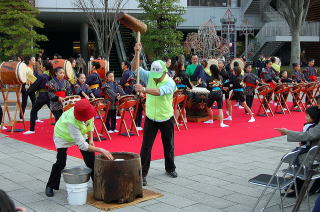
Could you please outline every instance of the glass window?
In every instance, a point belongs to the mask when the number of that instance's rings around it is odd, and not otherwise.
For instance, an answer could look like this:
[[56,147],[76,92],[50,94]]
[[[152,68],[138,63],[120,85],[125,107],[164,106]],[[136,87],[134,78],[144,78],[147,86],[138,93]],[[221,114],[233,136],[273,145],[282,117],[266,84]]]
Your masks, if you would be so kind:
[[[229,0],[188,0],[187,5],[190,6],[196,6],[207,7],[205,6],[212,7],[227,7]],[[240,4],[240,0],[230,0],[235,2],[232,3],[236,3],[236,4],[239,8]]]

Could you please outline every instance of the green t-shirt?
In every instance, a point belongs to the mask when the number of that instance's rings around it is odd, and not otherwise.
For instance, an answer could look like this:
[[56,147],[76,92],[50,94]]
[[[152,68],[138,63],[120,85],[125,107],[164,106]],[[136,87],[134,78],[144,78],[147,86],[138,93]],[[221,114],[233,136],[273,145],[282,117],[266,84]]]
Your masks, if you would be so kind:
[[193,64],[188,65],[186,71],[186,75],[189,77],[193,75],[195,71],[197,66],[199,65],[197,63],[196,65],[192,63]]

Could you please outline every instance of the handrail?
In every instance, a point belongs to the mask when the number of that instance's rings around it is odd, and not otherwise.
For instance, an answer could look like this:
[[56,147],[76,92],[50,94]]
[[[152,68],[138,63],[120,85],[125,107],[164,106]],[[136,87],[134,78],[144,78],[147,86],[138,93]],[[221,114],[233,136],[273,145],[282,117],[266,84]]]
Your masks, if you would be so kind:
[[[281,36],[291,36],[291,34],[290,29],[286,21],[282,21],[280,22],[271,22],[267,23],[264,25],[256,36],[254,40],[254,41],[249,42],[248,48],[248,52],[254,51],[255,46],[258,49],[262,48],[265,43],[269,41],[270,41],[270,37]],[[300,36],[320,36],[320,22],[305,22],[303,26],[301,31]]]

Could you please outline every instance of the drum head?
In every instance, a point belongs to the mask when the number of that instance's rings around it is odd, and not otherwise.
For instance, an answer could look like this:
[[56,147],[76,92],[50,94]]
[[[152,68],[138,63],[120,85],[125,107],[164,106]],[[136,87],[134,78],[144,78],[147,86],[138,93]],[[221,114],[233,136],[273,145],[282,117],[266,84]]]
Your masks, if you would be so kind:
[[26,64],[22,62],[21,62],[17,65],[16,74],[16,75],[18,79],[22,84],[27,82],[27,68],[28,68]]
[[66,60],[65,61],[65,70],[67,78],[70,80],[70,79],[74,80],[75,78],[75,73],[72,67],[72,65],[70,61]]
[[234,67],[234,62],[238,62],[239,64],[239,68],[240,66],[241,70],[244,70],[244,65],[245,67],[244,61],[240,58],[234,58],[236,59],[232,60],[230,66],[233,71]]
[[214,64],[218,67],[218,60],[214,59],[210,59],[209,61],[208,59],[208,63],[206,68],[210,69],[210,66]]

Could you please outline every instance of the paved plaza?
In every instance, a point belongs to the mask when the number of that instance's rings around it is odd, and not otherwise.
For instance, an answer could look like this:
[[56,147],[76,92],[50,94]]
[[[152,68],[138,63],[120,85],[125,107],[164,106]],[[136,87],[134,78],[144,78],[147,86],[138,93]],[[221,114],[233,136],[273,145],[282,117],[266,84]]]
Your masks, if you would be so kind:
[[[164,160],[152,161],[150,172],[147,179],[148,183],[147,189],[163,193],[163,197],[148,201],[126,208],[115,210],[117,212],[142,212],[146,211],[163,212],[188,211],[198,212],[249,212],[263,188],[248,184],[249,179],[261,173],[272,173],[279,161],[282,155],[294,148],[296,144],[286,142],[286,137],[278,137],[261,141],[189,154],[176,157],[177,171],[180,177],[173,179],[165,175],[164,166]],[[55,160],[56,152],[5,137],[1,133],[0,138],[0,188],[6,191],[18,206],[26,207],[30,211],[37,211],[41,212],[52,211],[62,212],[67,211],[83,212],[88,211],[101,211],[89,205],[79,206],[68,206],[65,183],[61,180],[61,190],[55,192],[55,196],[51,198],[45,196],[44,191],[51,167]],[[68,157],[67,166],[85,165],[83,161],[73,157]],[[41,118],[47,118],[48,110],[42,110],[39,116]],[[280,211],[279,206],[273,206],[267,211]],[[312,207],[317,195],[312,195],[311,202]],[[278,192],[271,202],[278,202]],[[92,181],[88,189],[92,190]],[[305,205],[301,205],[301,209],[306,209]],[[29,110],[26,114],[28,120]],[[213,137],[211,142],[216,142]]]

